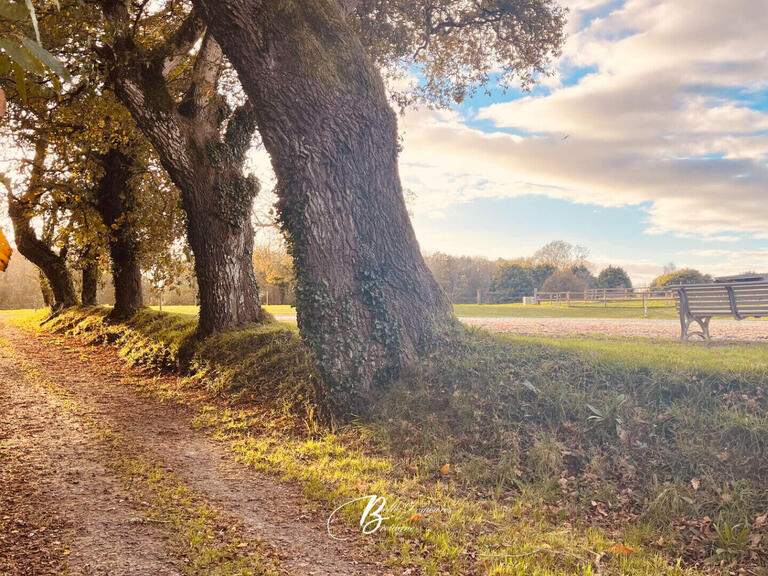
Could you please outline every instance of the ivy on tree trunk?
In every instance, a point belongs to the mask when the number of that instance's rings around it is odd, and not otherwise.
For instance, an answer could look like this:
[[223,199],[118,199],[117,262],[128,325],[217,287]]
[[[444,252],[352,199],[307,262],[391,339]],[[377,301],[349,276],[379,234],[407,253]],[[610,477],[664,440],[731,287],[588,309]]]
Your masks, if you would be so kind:
[[99,272],[98,263],[94,260],[89,260],[82,269],[81,303],[85,306],[92,306],[96,304],[97,293],[99,278]]
[[[211,36],[203,33],[205,26],[194,12],[167,41],[165,45],[148,52],[134,42],[130,30],[130,20],[125,1],[103,0],[101,4],[115,33],[114,45],[99,50],[111,67],[110,78],[116,93],[156,150],[163,166],[181,191],[182,205],[188,219],[188,240],[193,253],[200,303],[200,315],[197,333],[200,338],[264,318],[252,265],[253,231],[250,214],[253,199],[259,190],[256,180],[243,174],[242,167],[255,126],[254,114],[248,102],[230,117],[225,135],[221,133],[225,106],[215,89],[224,66],[221,49]],[[178,62],[188,55],[202,35],[202,42],[191,72],[191,83],[180,102],[175,101],[167,87],[167,76]]]
[[143,299],[139,258],[139,244],[133,225],[135,204],[134,193],[129,183],[131,172],[131,159],[116,148],[111,148],[100,158],[104,172],[96,190],[97,200],[96,207],[109,234],[108,242],[111,261],[115,301],[114,307],[109,316],[114,320],[124,320],[133,316],[143,305]]
[[279,3],[262,0],[197,0],[193,1],[236,70],[256,112],[258,128],[278,178],[279,214],[296,267],[298,323],[304,338],[314,351],[333,403],[339,412],[364,413],[378,389],[398,375],[401,365],[441,338],[454,319],[451,306],[424,263],[406,210],[398,171],[396,115],[390,108],[380,74],[342,16],[337,0],[287,0]]

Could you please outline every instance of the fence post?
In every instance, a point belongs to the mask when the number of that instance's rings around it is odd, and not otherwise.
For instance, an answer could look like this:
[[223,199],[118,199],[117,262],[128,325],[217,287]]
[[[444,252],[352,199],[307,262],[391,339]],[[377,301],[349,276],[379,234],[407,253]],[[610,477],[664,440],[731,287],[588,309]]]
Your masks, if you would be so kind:
[[643,293],[643,301],[644,317],[647,318],[648,314],[648,301],[647,294],[644,290]]
[[566,296],[567,307],[570,307],[571,303],[570,304],[571,298],[571,293],[567,291]]
[[476,292],[476,301],[477,305],[480,305],[481,303],[481,290],[479,287]]
[[607,290],[605,287],[603,290],[603,301],[604,307],[607,307]]

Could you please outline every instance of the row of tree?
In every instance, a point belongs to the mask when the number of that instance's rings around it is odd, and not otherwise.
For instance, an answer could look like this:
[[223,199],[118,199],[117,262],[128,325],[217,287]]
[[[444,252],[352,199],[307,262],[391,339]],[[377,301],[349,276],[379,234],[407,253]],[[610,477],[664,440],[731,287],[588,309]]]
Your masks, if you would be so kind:
[[[595,276],[592,271],[594,267],[588,262],[589,252],[586,248],[561,241],[555,241],[544,246],[531,257],[511,260],[500,259],[492,260],[481,257],[453,256],[441,253],[427,255],[425,259],[434,276],[453,303],[501,303],[520,302],[524,297],[533,295],[535,291],[544,292],[566,292],[577,293],[593,289],[633,288],[632,282],[626,270],[619,266],[610,265],[604,268]],[[668,286],[712,282],[712,276],[692,268],[678,269],[671,263],[664,267],[663,273],[653,280],[650,286],[650,290],[662,290]]]
[[532,296],[535,290],[553,292],[580,292],[594,288],[632,288],[631,280],[623,268],[609,265],[596,276],[591,271],[592,266],[588,262],[589,252],[586,248],[561,241],[554,241],[541,248],[530,258],[489,260],[481,257],[457,257],[439,253],[427,256],[426,262],[436,279],[453,303],[499,303],[518,302],[527,296]]
[[[264,320],[253,265],[252,201],[260,185],[245,169],[246,154],[255,141],[264,144],[277,178],[277,218],[288,245],[296,281],[296,302],[300,332],[313,352],[331,402],[341,412],[363,412],[372,394],[397,374],[402,364],[449,334],[454,322],[451,304],[424,264],[407,214],[397,168],[398,140],[392,97],[402,107],[417,100],[442,105],[462,99],[490,81],[530,84],[562,45],[565,14],[552,0],[531,0],[522,11],[516,3],[493,0],[469,3],[457,0],[313,0],[270,2],[263,0],[168,0],[161,2],[119,0],[61,1],[60,7],[37,1],[36,31],[55,60],[44,59],[28,41],[30,20],[3,18],[0,82],[9,104],[4,137],[29,154],[29,163],[18,163],[7,201],[17,249],[44,273],[56,309],[93,301],[99,270],[110,269],[115,289],[114,319],[129,317],[143,304],[142,273],[162,290],[173,284],[184,261],[193,261],[200,302],[198,337]],[[405,75],[418,70],[419,85],[405,92],[387,91],[381,73]],[[18,62],[36,75],[27,83]],[[82,276],[78,294],[73,274]]]

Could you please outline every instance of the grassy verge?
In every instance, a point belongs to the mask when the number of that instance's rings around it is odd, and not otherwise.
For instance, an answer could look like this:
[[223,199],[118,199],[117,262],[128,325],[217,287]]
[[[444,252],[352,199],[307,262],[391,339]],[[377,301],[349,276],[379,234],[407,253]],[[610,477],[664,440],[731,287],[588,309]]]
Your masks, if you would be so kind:
[[[604,574],[653,575],[763,569],[768,556],[765,514],[768,509],[768,394],[766,390],[768,345],[725,343],[709,346],[654,340],[504,338],[477,331],[457,335],[452,345],[411,367],[376,408],[373,421],[336,428],[323,426],[317,419],[313,366],[295,331],[278,323],[253,327],[194,345],[188,339],[195,325],[191,318],[145,312],[127,326],[107,326],[100,310],[80,310],[60,316],[45,327],[116,344],[129,362],[169,367],[186,355],[191,374],[178,388],[153,391],[198,407],[197,423],[228,445],[237,458],[253,467],[300,483],[309,499],[328,512],[350,499],[373,493],[428,512],[405,516],[400,529],[377,533],[372,538],[391,565],[417,567],[425,574]],[[345,508],[342,517],[359,523],[359,509]]]

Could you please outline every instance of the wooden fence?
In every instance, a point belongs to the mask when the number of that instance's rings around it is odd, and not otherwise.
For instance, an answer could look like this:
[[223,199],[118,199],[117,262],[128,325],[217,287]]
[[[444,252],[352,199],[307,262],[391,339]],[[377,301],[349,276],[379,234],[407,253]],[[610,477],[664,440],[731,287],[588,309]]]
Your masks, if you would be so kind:
[[601,288],[589,289],[582,292],[543,292],[535,291],[534,298],[538,303],[547,303],[551,305],[560,305],[572,307],[577,306],[604,306],[625,304],[630,307],[634,303],[641,305],[646,309],[651,305],[656,306],[675,306],[675,291],[661,290],[654,290],[649,287],[637,287],[635,288]]

